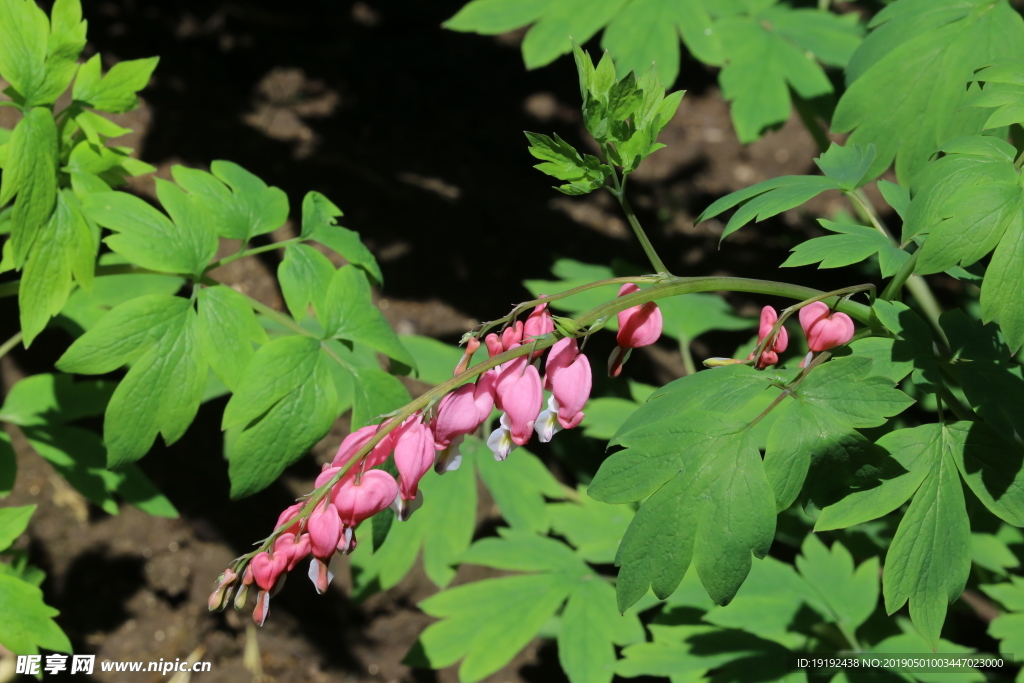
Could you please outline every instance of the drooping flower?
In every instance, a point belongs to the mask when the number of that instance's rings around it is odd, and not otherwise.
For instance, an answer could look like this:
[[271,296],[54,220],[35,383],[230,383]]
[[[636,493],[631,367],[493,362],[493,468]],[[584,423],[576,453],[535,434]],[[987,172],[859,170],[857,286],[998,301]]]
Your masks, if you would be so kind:
[[556,343],[551,349],[545,365],[545,386],[552,392],[553,404],[549,401],[549,408],[556,411],[558,421],[563,429],[570,429],[576,427],[584,417],[582,410],[589,398],[592,386],[592,374],[589,360],[580,351],[576,340],[572,338],[565,338]]
[[[661,335],[663,327],[663,319],[661,309],[653,302],[648,302],[640,306],[631,307],[617,314],[619,329],[617,336],[617,347],[609,358],[608,371],[610,376],[617,377],[621,372],[622,366],[628,358],[632,349],[653,344]],[[621,287],[617,296],[621,297],[639,291],[639,286],[628,282]]]
[[[788,333],[785,327],[780,327],[779,331],[774,340],[764,348],[757,365],[758,369],[763,369],[778,362],[778,353],[785,351],[788,346]],[[777,312],[770,306],[764,306],[761,312],[758,337],[758,346],[771,332],[773,327],[778,320]],[[747,358],[751,361],[754,357],[754,351]]]
[[331,498],[333,505],[337,508],[341,521],[346,528],[355,528],[359,523],[389,507],[399,493],[398,484],[390,474],[381,470],[369,470],[361,475],[358,484],[355,478],[345,478],[332,489]]
[[319,594],[325,592],[332,578],[329,572],[328,563],[333,556],[342,535],[342,526],[339,514],[335,506],[325,499],[314,510],[310,515],[307,526],[311,549],[314,556],[309,569],[309,575]]
[[392,499],[396,504],[399,520],[403,521],[408,518],[409,511],[406,503],[416,498],[420,479],[433,467],[435,451],[434,436],[428,426],[420,421],[420,415],[415,415],[397,430],[395,453],[395,464],[399,472],[399,496]]
[[482,374],[476,384],[465,384],[443,398],[439,405],[436,416],[431,423],[431,429],[434,435],[435,447],[438,451],[435,461],[435,469],[439,474],[457,469],[461,463],[461,454],[459,448],[465,435],[475,431],[489,416],[494,405],[494,385],[498,371],[491,369]]
[[288,559],[285,555],[268,552],[261,552],[254,556],[247,568],[247,574],[251,576],[259,589],[256,606],[253,613],[253,619],[258,626],[262,626],[269,610],[270,597],[275,588],[281,586],[282,576],[286,571]]
[[799,314],[799,320],[807,339],[808,347],[812,353],[818,353],[848,343],[853,337],[855,329],[852,319],[847,315],[840,312],[830,313],[830,308],[823,302],[814,302],[800,309]]
[[543,401],[543,392],[541,380],[537,369],[529,363],[527,356],[521,356],[503,364],[495,381],[494,390],[495,403],[506,415],[512,440],[518,445],[525,445],[529,440],[534,428],[534,424],[541,410]]
[[[380,427],[376,425],[368,425],[349,434],[342,442],[337,453],[330,466],[339,467],[347,463],[377,432]],[[371,469],[384,463],[394,449],[393,431],[376,444],[366,457],[362,469]]]

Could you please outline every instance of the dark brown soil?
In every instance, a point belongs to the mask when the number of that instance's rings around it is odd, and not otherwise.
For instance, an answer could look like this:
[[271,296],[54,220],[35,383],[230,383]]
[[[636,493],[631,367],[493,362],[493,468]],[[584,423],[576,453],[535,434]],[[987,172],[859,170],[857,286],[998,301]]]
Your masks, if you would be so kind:
[[[359,231],[380,261],[387,280],[380,306],[398,330],[454,340],[478,319],[495,317],[526,296],[521,280],[546,277],[552,260],[563,255],[600,264],[619,257],[642,264],[643,255],[609,197],[566,198],[532,167],[521,130],[554,131],[583,146],[575,75],[570,59],[531,73],[523,69],[516,36],[490,38],[446,32],[439,27],[461,2],[268,2],[107,0],[85,4],[92,45],[108,62],[160,54],[161,63],[141,109],[119,118],[137,131],[128,142],[166,178],[173,163],[204,167],[213,159],[230,159],[286,190],[295,207],[308,189],[320,190],[345,210],[344,225]],[[227,562],[269,531],[279,511],[308,488],[319,466],[348,430],[344,418],[318,447],[273,486],[253,497],[230,503],[218,421],[224,400],[207,405],[185,437],[171,448],[158,446],[140,464],[183,513],[179,520],[154,519],[128,507],[113,518],[90,506],[29,449],[13,427],[20,460],[17,488],[3,505],[39,504],[26,541],[33,560],[49,574],[43,587],[76,651],[112,660],[196,658],[214,663],[203,681],[457,681],[455,670],[416,672],[399,663],[429,620],[414,605],[435,590],[418,568],[397,587],[357,605],[350,601],[344,577],[322,598],[298,575],[273,602],[271,617],[257,636],[246,613],[209,614],[205,605],[213,581]],[[693,218],[716,197],[775,175],[808,172],[817,150],[796,119],[745,149],[737,143],[712,73],[688,60],[678,85],[691,90],[662,140],[667,144],[635,178],[633,202],[670,268],[681,274],[768,275],[813,224],[795,212],[738,234],[719,252],[720,222],[693,226]],[[272,275],[278,253],[235,263],[214,275],[279,309],[283,304]],[[3,360],[4,389],[22,376],[49,370],[70,339],[61,331],[47,331],[28,353],[19,351]],[[552,645],[536,642],[491,681],[564,681]],[[680,372],[672,353],[665,351],[638,361],[632,370],[652,382]],[[833,272],[801,269],[789,273],[796,282],[828,289],[849,283]],[[739,339],[725,334],[699,340],[695,355],[728,355]],[[3,339],[10,335],[17,318],[13,301],[2,300]],[[96,674],[95,681],[158,680],[155,674]],[[823,216],[843,208],[840,198],[825,196],[812,205]],[[479,570],[463,568],[457,582],[479,579]],[[733,299],[747,313],[766,302]],[[149,195],[152,179],[135,181],[134,190]]]

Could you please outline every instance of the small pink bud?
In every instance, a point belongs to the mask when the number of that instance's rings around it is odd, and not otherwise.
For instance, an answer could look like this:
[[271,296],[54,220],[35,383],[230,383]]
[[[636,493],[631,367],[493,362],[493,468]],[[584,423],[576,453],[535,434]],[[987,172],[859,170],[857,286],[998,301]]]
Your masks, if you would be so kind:
[[428,426],[419,421],[419,416],[413,416],[412,421],[401,425],[396,441],[395,456],[395,464],[399,472],[399,487],[402,500],[410,500],[416,497],[419,480],[433,467],[435,451],[435,438]]
[[470,337],[466,343],[466,348],[463,355],[453,372],[453,376],[456,376],[466,370],[473,356],[479,348],[481,344],[479,340],[475,337]]
[[[785,327],[780,327],[777,335],[771,343],[766,346],[757,364],[758,369],[763,369],[778,362],[778,353],[785,351],[788,345],[788,333]],[[761,312],[758,339],[758,346],[771,332],[773,327],[778,320],[777,312],[770,306],[764,306]],[[748,356],[748,360],[754,360],[754,351]]]
[[524,335],[524,323],[521,321],[516,321],[512,326],[508,327],[502,332],[501,339],[503,350],[507,351],[517,346],[523,341]]
[[840,312],[830,314],[830,308],[823,302],[814,302],[800,309],[799,314],[800,323],[805,333],[810,351],[816,353],[830,349],[849,342],[853,337],[855,330],[854,324],[848,315]]
[[[547,304],[540,304],[531,312],[526,321],[524,327],[524,339],[529,340],[537,338],[550,333],[554,331],[555,327],[553,319]],[[531,354],[531,359],[539,358],[543,353],[542,349]]]
[[491,333],[485,336],[484,341],[487,347],[489,356],[493,357],[503,352],[504,350],[502,346],[501,341],[497,334]]
[[362,474],[358,485],[355,479],[346,478],[332,489],[332,502],[339,512],[341,520],[345,527],[354,528],[362,521],[389,507],[399,493],[398,484],[390,474],[381,470],[370,470]]

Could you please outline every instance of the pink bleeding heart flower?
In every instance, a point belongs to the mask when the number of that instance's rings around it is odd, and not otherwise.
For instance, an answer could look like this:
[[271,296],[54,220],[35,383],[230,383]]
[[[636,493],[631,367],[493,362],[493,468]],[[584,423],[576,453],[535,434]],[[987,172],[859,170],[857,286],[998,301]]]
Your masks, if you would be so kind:
[[283,533],[291,533],[296,535],[300,533],[300,523],[297,518],[304,504],[300,502],[292,505],[285,509],[279,516],[274,528],[276,529],[289,522],[292,522]]
[[506,415],[511,438],[517,445],[525,445],[529,440],[543,403],[543,391],[540,377],[536,368],[529,364],[527,356],[521,356],[504,364],[495,382],[495,402]]
[[[785,327],[780,327],[778,334],[770,344],[766,346],[760,357],[757,367],[763,369],[778,362],[778,353],[785,351],[788,346],[788,333]],[[764,306],[761,312],[758,337],[758,345],[771,333],[773,327],[778,320],[777,312],[770,306]],[[754,357],[754,351],[747,358],[751,361]]]
[[251,574],[259,589],[256,605],[253,614],[253,619],[258,626],[262,626],[268,613],[271,595],[275,588],[281,586],[282,576],[286,570],[289,558],[283,554],[279,555],[275,553],[261,552],[252,559],[247,570],[251,570]]
[[494,333],[488,334],[484,341],[487,346],[489,355],[492,357],[517,346],[522,342],[524,334],[524,323],[521,321],[516,321],[514,325],[505,328],[500,337]]
[[545,443],[560,429],[570,429],[578,426],[584,416],[582,409],[589,398],[592,386],[592,374],[590,364],[586,356],[580,353],[576,339],[566,338],[556,343],[552,348],[545,365],[545,386],[553,393],[548,403],[549,409],[539,416],[536,427],[540,440]]
[[415,499],[418,491],[418,483],[434,464],[435,446],[435,438],[428,426],[419,421],[419,416],[415,416],[400,427],[395,450],[395,464],[399,472],[399,497],[391,499],[397,504],[397,513],[400,521],[407,519],[409,514],[408,506],[403,503]]
[[288,560],[286,571],[291,572],[311,551],[309,535],[305,533],[298,535],[289,532],[284,533],[275,540],[274,547],[274,555],[281,554],[286,556]]
[[503,413],[500,417],[499,422],[499,427],[492,432],[487,441],[488,448],[493,452],[495,460],[500,461],[504,461],[508,456],[519,445],[512,439],[511,430],[508,415]]
[[852,319],[846,314],[839,312],[830,314],[829,306],[823,302],[814,302],[800,309],[799,314],[799,320],[807,339],[809,349],[813,353],[818,353],[849,342],[853,337],[855,329]]
[[355,528],[359,523],[389,507],[399,494],[398,484],[390,474],[381,470],[369,470],[361,475],[357,483],[355,478],[343,480],[332,489],[332,502],[338,511],[341,521],[346,528]]
[[[351,433],[343,440],[335,457],[331,463],[331,467],[339,467],[347,463],[377,432],[380,426],[368,425]],[[369,469],[379,466],[386,461],[394,447],[393,434],[389,433],[376,445],[366,457],[363,469]]]
[[[661,335],[663,327],[663,317],[660,308],[652,301],[639,306],[632,307],[617,314],[619,329],[617,336],[617,347],[609,358],[608,372],[610,376],[617,377],[621,372],[622,366],[628,358],[632,349],[654,344]],[[639,291],[639,286],[628,282],[621,287],[617,296],[621,297]]]
[[310,577],[319,594],[325,592],[332,577],[329,571],[328,564],[337,547],[342,535],[342,527],[340,515],[334,505],[325,500],[318,505],[310,515],[307,526],[310,545],[314,558],[311,563],[309,571]]
[[431,421],[431,429],[434,435],[437,452],[434,465],[435,471],[439,474],[458,469],[461,463],[460,447],[465,435],[473,432],[488,418],[494,406],[494,385],[498,371],[491,369],[482,374],[476,384],[465,384],[443,398],[439,405],[437,416]]

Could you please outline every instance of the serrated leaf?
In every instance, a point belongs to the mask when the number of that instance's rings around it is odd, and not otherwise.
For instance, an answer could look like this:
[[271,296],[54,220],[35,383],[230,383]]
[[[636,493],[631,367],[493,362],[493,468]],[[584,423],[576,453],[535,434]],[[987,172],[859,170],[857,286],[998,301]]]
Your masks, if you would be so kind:
[[211,165],[212,173],[177,165],[171,168],[174,181],[193,196],[208,221],[212,223],[218,235],[247,242],[252,237],[269,232],[281,226],[288,218],[288,201],[283,191],[276,187],[269,187],[260,179],[236,164],[225,161],[214,161]]
[[539,458],[522,448],[518,449],[504,461],[496,461],[484,443],[468,436],[462,447],[463,454],[471,449],[481,478],[493,497],[499,512],[513,529],[525,530],[536,533],[547,533],[550,523],[545,498],[557,500],[566,498],[566,492]]
[[350,263],[364,270],[378,285],[383,284],[383,276],[373,255],[360,240],[358,233],[337,225],[336,217],[343,215],[341,210],[320,193],[309,192],[303,201],[302,236],[322,243],[341,255]]
[[721,236],[721,240],[752,221],[759,222],[802,204],[824,191],[841,189],[840,185],[830,178],[818,176],[783,176],[756,184],[743,190],[733,193],[714,202],[698,216],[695,223],[700,223],[738,205],[742,204],[729,220]]
[[906,395],[893,387],[894,382],[884,377],[868,376],[872,364],[870,359],[852,356],[844,358],[836,358],[812,371],[795,391],[796,399],[831,413],[836,420],[852,427],[873,427],[882,425],[886,419],[901,412],[915,402]]
[[562,615],[561,628],[558,635],[559,661],[571,683],[610,683],[615,673],[616,657],[615,645],[625,645],[644,640],[644,631],[635,613],[620,615],[616,608],[615,591],[610,585],[595,575],[587,580],[581,581],[570,595]]
[[1024,62],[1013,60],[1007,60],[979,70],[974,76],[974,80],[986,83],[982,90],[975,92],[967,103],[969,107],[995,108],[990,114],[984,125],[985,130],[1024,122]]
[[24,533],[28,526],[29,521],[37,506],[32,504],[25,506],[5,508],[0,509],[0,551],[8,549],[18,537]]
[[104,240],[112,250],[141,267],[157,271],[200,275],[217,251],[217,238],[212,228],[202,220],[197,207],[190,204],[186,195],[166,181],[158,181],[158,194],[163,189],[161,200],[175,218],[175,222],[139,198],[124,192],[105,192],[86,195],[82,200],[82,208],[87,218],[115,232]]
[[547,511],[552,531],[566,538],[576,549],[577,553],[581,559],[596,564],[613,564],[619,543],[634,515],[634,511],[630,505],[611,505],[599,502],[587,495],[584,489],[579,488],[579,501],[547,504]]
[[724,628],[741,629],[765,639],[775,641],[786,647],[798,647],[804,637],[793,632],[794,624],[806,623],[812,620],[824,621],[827,609],[815,590],[790,565],[769,557],[754,563],[746,580],[729,605],[712,607],[701,620]]
[[475,542],[461,557],[463,563],[490,567],[503,570],[521,572],[562,572],[580,576],[588,574],[590,570],[584,562],[565,544],[555,539],[536,535],[528,531],[504,530],[500,538],[485,538]]
[[764,557],[770,545],[775,526],[775,506],[771,488],[762,468],[760,453],[744,424],[733,421],[720,413],[691,412],[627,432],[616,440],[627,449],[607,458],[587,491],[592,497],[609,503],[634,501],[653,493],[641,507],[623,539],[615,562],[621,567],[617,588],[619,607],[623,610],[638,601],[651,586],[656,596],[666,597],[673,592],[693,559],[704,587],[716,602],[727,604],[741,585],[751,565],[751,556]]
[[865,260],[875,254],[879,254],[881,269],[883,277],[891,277],[905,261],[910,258],[910,254],[893,245],[889,239],[873,228],[859,225],[837,223],[819,218],[819,223],[827,229],[840,234],[810,239],[792,248],[792,255],[783,263],[781,267],[795,267],[820,262],[819,268],[833,268],[846,266]]
[[254,354],[253,343],[264,344],[268,342],[267,334],[260,325],[251,307],[242,295],[225,285],[200,289],[197,301],[197,330],[199,340],[204,356],[220,379],[233,391],[239,387],[246,368]]
[[[226,455],[228,459],[232,498],[240,498],[256,492],[271,484],[287,466],[294,462],[327,433],[338,416],[338,396],[328,365],[333,362],[319,347],[316,341],[303,337],[306,343],[298,353],[303,361],[277,382],[272,393],[268,392],[261,395],[261,404],[266,404],[270,396],[278,397],[255,420],[246,424],[240,432],[227,441]],[[240,385],[240,391],[232,396],[232,402],[251,382],[255,372],[266,367],[267,361],[285,349],[278,347],[261,358],[260,353],[290,338],[282,338],[262,347],[253,358]],[[248,402],[244,407],[250,411],[254,405]],[[225,409],[225,421],[229,417]]]
[[462,659],[458,677],[465,683],[473,683],[498,670],[529,642],[572,592],[579,579],[571,575],[555,572],[482,580],[442,592],[420,603],[420,607],[428,614],[443,620],[428,627],[420,637],[419,645],[429,666],[436,669],[449,666]]
[[[10,218],[10,239],[13,261],[16,268],[22,267],[39,232],[49,219],[57,199],[58,135],[52,113],[46,107],[36,107],[27,111],[15,127],[7,144],[7,158],[0,184],[0,207],[15,199]],[[18,0],[17,4],[22,6],[27,0]]]
[[376,367],[361,367],[356,369],[354,375],[355,385],[352,424],[355,429],[377,421],[380,417],[400,408],[410,401],[409,392],[397,378]]
[[938,147],[952,138],[979,132],[987,113],[963,107],[971,93],[963,86],[972,79],[973,69],[999,58],[1024,57],[1024,19],[1005,2],[942,0],[927,3],[905,0],[891,4],[871,21],[875,29],[851,58],[847,76],[849,86],[839,101],[831,124],[834,132],[852,132],[847,144],[875,143],[878,153],[867,175],[875,178],[896,159],[896,174],[901,185],[908,185]]
[[72,646],[67,637],[53,619],[59,612],[45,604],[41,590],[28,582],[10,575],[0,573],[0,600],[5,606],[5,617],[0,623],[0,641],[9,651],[19,654],[37,654],[40,647],[57,652],[72,653]]
[[[936,648],[948,604],[959,597],[965,586],[970,569],[970,527],[958,473],[946,445],[934,440],[935,450],[928,456],[933,460],[928,475],[922,483],[901,522],[886,556],[883,584],[886,611],[891,615],[909,600],[911,617],[917,630],[930,646]],[[924,425],[941,429],[940,425]]]
[[304,319],[310,311],[310,305],[318,310],[322,306],[335,271],[334,267],[327,257],[308,245],[300,244],[291,244],[286,248],[284,257],[278,269],[277,274],[285,301],[293,317],[298,321]]
[[[151,447],[158,433],[168,445],[178,440],[186,431],[198,410],[207,376],[207,364],[201,353],[196,332],[196,315],[186,300],[184,308],[176,302],[167,303],[180,311],[169,320],[164,332],[135,361],[112,395],[105,414],[104,427],[104,441],[107,448],[109,466],[117,466],[140,459]],[[82,341],[96,330],[77,340]]]
[[[836,477],[837,472],[845,472],[851,466],[855,467],[874,450],[874,445],[848,425],[841,421],[826,407],[800,401],[790,401],[775,409],[778,416],[769,433],[764,460],[764,471],[773,489],[777,511],[785,510],[794,502],[808,483],[807,494],[819,509],[831,501],[838,487],[844,485],[844,477]],[[809,477],[812,468],[816,471]]]
[[865,146],[855,145],[843,146],[832,143],[827,151],[814,161],[826,176],[836,181],[844,190],[852,191],[864,184],[864,177],[871,166],[875,156],[875,146],[869,143]]
[[526,136],[530,142],[529,153],[544,162],[535,166],[539,170],[559,180],[570,181],[555,188],[566,194],[575,195],[588,193],[603,186],[611,171],[608,167],[601,164],[597,158],[590,155],[582,155],[556,134],[554,138],[545,135],[526,132]]
[[815,534],[809,534],[802,545],[801,554],[796,560],[796,565],[801,575],[817,592],[832,617],[846,632],[853,633],[870,617],[877,607],[879,595],[879,562],[876,556],[863,561],[855,570],[852,554],[837,540],[829,550]]
[[414,361],[380,311],[373,303],[369,283],[364,272],[350,265],[338,269],[333,275],[325,295],[320,303],[314,302],[314,308],[327,337],[365,344],[410,367],[414,365]]
[[130,111],[138,106],[137,92],[145,88],[159,60],[159,57],[120,61],[101,77],[101,62],[99,54],[95,54],[81,68],[73,89],[73,96],[75,100],[89,107],[112,113],[122,113]]
[[726,17],[716,22],[715,27],[722,42],[725,64],[720,75],[723,96],[732,103],[731,113],[735,129],[742,143],[755,141],[766,127],[783,122],[789,118],[791,106],[789,88],[805,99],[811,99],[833,92],[833,87],[811,51],[824,48],[825,56],[843,65],[853,50],[840,52],[834,48],[843,40],[851,47],[859,43],[860,33],[858,25],[834,15],[808,10],[794,10],[782,4],[760,10],[752,8],[749,14]]
[[317,340],[303,336],[288,336],[275,339],[262,346],[247,365],[237,389],[225,408],[221,428],[226,429],[251,422],[267,411],[289,394],[299,389],[314,373],[320,357],[320,346]]
[[98,247],[89,228],[79,210],[77,201],[68,189],[57,194],[57,202],[47,222],[40,227],[25,264],[22,277],[22,285],[18,291],[20,317],[25,346],[29,346],[35,337],[64,306],[71,290],[73,276],[85,285],[91,286],[96,253]]

